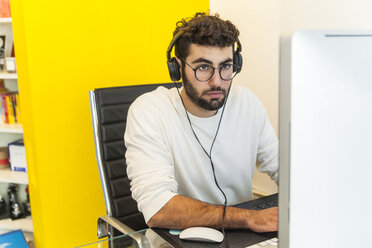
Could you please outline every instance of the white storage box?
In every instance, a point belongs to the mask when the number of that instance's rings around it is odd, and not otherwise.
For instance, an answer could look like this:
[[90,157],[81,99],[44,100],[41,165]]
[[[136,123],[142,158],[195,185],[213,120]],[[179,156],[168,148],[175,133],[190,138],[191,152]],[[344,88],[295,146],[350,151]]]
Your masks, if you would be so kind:
[[9,156],[9,161],[11,168],[11,170],[18,171],[27,171],[26,157],[25,148],[23,140],[19,140],[8,144]]

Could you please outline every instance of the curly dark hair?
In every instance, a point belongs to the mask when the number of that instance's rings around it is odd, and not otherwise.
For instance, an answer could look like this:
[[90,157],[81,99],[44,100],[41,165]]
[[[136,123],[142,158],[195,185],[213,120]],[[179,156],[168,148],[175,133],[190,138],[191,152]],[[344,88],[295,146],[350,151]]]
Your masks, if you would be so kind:
[[224,47],[232,46],[238,41],[239,31],[229,20],[221,20],[218,14],[213,15],[209,15],[205,13],[196,13],[194,17],[182,19],[181,21],[177,22],[175,32],[174,30],[173,36],[181,32],[181,36],[180,37],[175,44],[175,53],[177,57],[183,60],[188,56],[189,52],[189,47],[191,43],[206,46],[215,46],[223,48]]

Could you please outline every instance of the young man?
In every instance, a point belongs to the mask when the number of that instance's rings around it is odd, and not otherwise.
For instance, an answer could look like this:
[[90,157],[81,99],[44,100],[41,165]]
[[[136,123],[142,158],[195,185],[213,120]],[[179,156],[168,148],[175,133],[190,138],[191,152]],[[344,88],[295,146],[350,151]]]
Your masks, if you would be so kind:
[[181,229],[193,226],[205,226],[221,228],[224,204],[227,199],[227,206],[224,221],[224,228],[248,228],[260,232],[273,231],[277,230],[277,207],[259,211],[233,208],[232,205],[252,199],[252,179],[256,162],[260,163],[259,170],[267,173],[277,182],[278,162],[278,144],[276,136],[262,104],[248,89],[231,84],[233,77],[240,71],[242,64],[238,57],[240,50],[234,52],[234,47],[238,41],[239,32],[231,22],[222,20],[216,15],[197,14],[193,19],[179,21],[170,48],[175,44],[176,57],[174,61],[177,73],[181,74],[183,85],[180,94],[177,88],[167,89],[160,87],[154,91],[141,96],[132,104],[129,111],[125,136],[127,172],[131,182],[132,195],[150,227],[159,227]]

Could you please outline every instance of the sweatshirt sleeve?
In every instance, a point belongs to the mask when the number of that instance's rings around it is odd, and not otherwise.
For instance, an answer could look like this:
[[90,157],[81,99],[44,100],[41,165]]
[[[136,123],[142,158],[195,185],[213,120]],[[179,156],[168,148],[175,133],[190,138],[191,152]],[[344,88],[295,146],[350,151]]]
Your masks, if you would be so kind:
[[173,197],[177,194],[177,183],[174,176],[174,172],[173,161],[170,149],[165,139],[163,127],[159,122],[159,118],[154,117],[157,113],[148,109],[155,109],[149,107],[149,104],[154,104],[149,101],[145,101],[142,96],[141,101],[135,101],[128,110],[127,123],[124,139],[127,150],[125,156],[126,156],[127,170],[128,177],[131,181],[131,186],[132,196],[137,202],[139,210],[143,213],[146,223]]
[[259,102],[259,107],[261,110],[261,127],[259,139],[259,143],[257,155],[257,160],[259,164],[258,169],[260,172],[267,173],[278,185],[278,172],[279,166],[278,155],[279,145],[277,137],[274,129],[270,122],[265,109],[261,102]]

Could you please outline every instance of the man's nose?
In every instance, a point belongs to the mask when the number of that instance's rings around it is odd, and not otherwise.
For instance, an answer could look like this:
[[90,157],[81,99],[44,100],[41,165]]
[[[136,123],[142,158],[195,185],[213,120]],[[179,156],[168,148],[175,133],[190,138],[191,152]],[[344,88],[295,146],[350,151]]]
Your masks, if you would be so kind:
[[212,76],[209,81],[209,85],[214,87],[218,87],[221,86],[222,80],[219,74],[219,73],[218,69],[215,69]]

